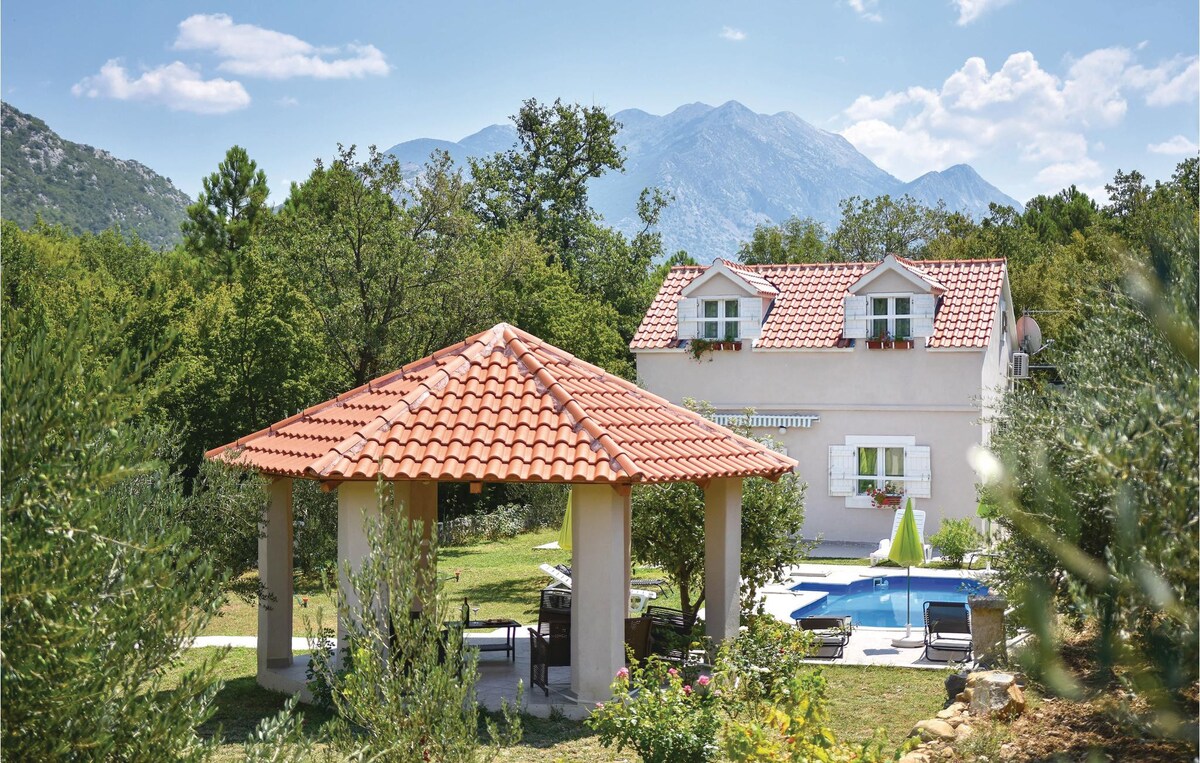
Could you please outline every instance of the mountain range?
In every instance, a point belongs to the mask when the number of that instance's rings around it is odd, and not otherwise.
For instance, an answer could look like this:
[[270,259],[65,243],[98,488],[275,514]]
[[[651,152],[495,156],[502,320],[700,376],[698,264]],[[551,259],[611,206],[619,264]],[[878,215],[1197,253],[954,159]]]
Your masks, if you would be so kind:
[[[611,172],[591,182],[589,190],[592,205],[610,224],[630,235],[640,228],[635,206],[641,189],[654,186],[670,192],[674,199],[662,215],[661,226],[666,252],[684,249],[701,262],[734,255],[740,243],[749,239],[756,225],[782,222],[790,216],[811,217],[833,230],[840,218],[840,201],[852,196],[871,198],[888,193],[894,198],[907,194],[930,207],[943,200],[948,209],[981,218],[992,202],[1021,208],[1020,204],[983,179],[969,165],[961,164],[905,182],[879,168],[842,136],[817,128],[792,113],[758,114],[734,100],[717,107],[699,103],[685,105],[662,117],[632,108],[612,115],[622,125],[617,139],[625,148],[625,172]],[[407,176],[415,176],[435,149],[448,152],[457,165],[465,165],[466,159],[508,150],[516,141],[513,125],[491,125],[457,142],[426,138],[407,141],[387,149],[400,161]]]
[[40,119],[20,111],[7,103],[0,103],[0,176],[2,180],[2,201],[0,209],[4,217],[26,227],[33,224],[38,214],[45,222],[63,225],[74,233],[99,232],[118,223],[125,233],[136,231],[142,240],[157,248],[171,247],[181,240],[180,225],[191,200],[170,181],[139,162],[119,159],[104,150],[62,139]]

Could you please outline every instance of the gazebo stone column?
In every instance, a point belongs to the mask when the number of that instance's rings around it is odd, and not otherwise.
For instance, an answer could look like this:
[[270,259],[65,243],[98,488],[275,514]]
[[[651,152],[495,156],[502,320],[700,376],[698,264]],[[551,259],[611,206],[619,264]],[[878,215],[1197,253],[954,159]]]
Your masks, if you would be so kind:
[[[362,561],[369,555],[370,549],[365,523],[379,519],[379,506],[376,494],[376,483],[372,481],[345,481],[337,486],[338,510],[337,559],[339,590],[352,611],[358,604],[357,596],[349,584],[345,568],[347,562],[354,572],[361,568]],[[347,639],[344,625],[339,615],[338,622],[338,653],[339,657]]]
[[712,480],[705,489],[705,606],[707,635],[715,641],[720,641],[737,635],[740,623],[740,577],[742,480],[734,478]]
[[628,590],[621,569],[625,563],[628,514],[624,497],[612,487],[602,484],[574,485],[572,516],[573,592],[571,611],[571,689],[580,704],[605,700],[611,695],[610,686],[615,674],[624,664],[624,622],[628,608]]
[[[421,522],[422,532],[420,565],[436,567],[436,557],[433,552],[433,542],[436,535],[438,483],[433,481],[398,481],[393,483],[394,505],[397,511],[405,512],[410,522]],[[413,604],[414,610],[423,609],[423,603],[419,601]],[[436,590],[436,578],[434,578],[434,587]]]
[[260,536],[258,546],[258,568],[263,595],[259,602],[257,642],[257,667],[260,677],[269,669],[287,668],[294,663],[291,645],[293,620],[293,528],[292,479],[281,478],[272,481],[268,487],[268,500],[260,525]]

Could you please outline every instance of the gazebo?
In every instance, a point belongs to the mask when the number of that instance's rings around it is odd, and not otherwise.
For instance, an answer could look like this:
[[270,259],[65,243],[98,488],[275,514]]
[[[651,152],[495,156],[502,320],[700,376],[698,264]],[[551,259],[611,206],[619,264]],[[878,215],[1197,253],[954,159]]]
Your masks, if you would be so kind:
[[545,482],[573,484],[573,613],[587,613],[585,627],[572,627],[571,690],[581,703],[607,698],[612,677],[625,662],[623,622],[627,612],[630,568],[630,488],[636,484],[688,481],[701,485],[705,496],[705,577],[707,634],[719,640],[735,634],[739,623],[739,575],[742,478],[754,476],[776,479],[795,468],[796,462],[650,393],[504,322],[468,339],[206,454],[272,476],[259,546],[259,575],[274,604],[259,609],[257,679],[264,687],[289,692],[303,690],[303,671],[295,671],[292,649],[292,479],[310,479],[338,492],[338,564],[356,566],[368,550],[364,519],[378,512],[375,485],[380,478],[393,483],[395,507],[429,529],[436,525],[438,482]]

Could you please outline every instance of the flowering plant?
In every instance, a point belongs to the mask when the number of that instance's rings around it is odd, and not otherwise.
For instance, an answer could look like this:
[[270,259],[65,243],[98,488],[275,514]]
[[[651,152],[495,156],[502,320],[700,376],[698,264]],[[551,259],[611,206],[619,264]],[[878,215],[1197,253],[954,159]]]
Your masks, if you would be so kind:
[[903,495],[903,488],[895,483],[886,480],[882,488],[870,488],[865,491],[865,494],[871,497],[873,502],[876,507],[883,508],[898,505]]
[[686,683],[679,669],[651,656],[643,664],[633,663],[633,669],[621,668],[612,685],[613,697],[608,703],[598,703],[585,724],[599,733],[601,743],[607,747],[615,743],[619,752],[627,746],[633,748],[646,763],[705,763],[715,758],[719,751],[717,735],[722,722],[717,694],[707,676],[699,676],[694,683]]

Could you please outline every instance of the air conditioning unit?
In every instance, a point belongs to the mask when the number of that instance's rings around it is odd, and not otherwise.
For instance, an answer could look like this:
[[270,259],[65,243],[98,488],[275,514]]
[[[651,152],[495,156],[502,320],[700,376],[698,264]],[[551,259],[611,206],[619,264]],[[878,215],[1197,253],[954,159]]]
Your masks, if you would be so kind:
[[1019,379],[1025,379],[1029,378],[1029,354],[1022,352],[1014,352],[1012,355],[1012,378]]

